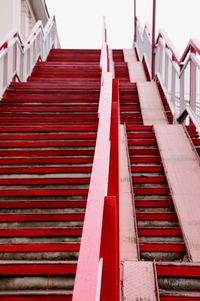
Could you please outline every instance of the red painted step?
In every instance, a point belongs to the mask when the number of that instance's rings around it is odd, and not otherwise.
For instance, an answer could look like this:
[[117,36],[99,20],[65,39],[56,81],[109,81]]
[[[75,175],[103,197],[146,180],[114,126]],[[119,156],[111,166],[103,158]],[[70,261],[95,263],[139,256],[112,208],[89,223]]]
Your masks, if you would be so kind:
[[132,179],[134,198],[134,203],[136,211],[136,218],[138,229],[140,255],[143,260],[173,261],[182,259],[186,252],[186,250],[176,214],[174,210],[170,192],[160,156],[152,126],[143,125],[138,93],[136,84],[129,82],[128,70],[127,65],[124,61],[122,50],[114,50],[113,55],[115,66],[115,76],[120,79],[119,89],[120,111],[121,124],[125,123],[126,128],[130,162],[130,170]]
[[46,62],[38,62],[26,83],[13,82],[7,90],[0,105],[0,216],[0,272],[1,276],[0,299],[5,301],[26,300],[72,300],[73,286],[75,276],[89,186],[98,127],[98,107],[101,81],[100,56],[100,50],[60,50],[52,49]]

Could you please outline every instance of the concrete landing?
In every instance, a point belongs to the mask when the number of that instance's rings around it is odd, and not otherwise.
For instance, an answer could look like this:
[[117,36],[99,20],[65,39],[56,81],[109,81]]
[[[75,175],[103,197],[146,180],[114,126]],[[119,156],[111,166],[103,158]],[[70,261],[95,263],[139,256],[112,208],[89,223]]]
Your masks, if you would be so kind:
[[136,240],[136,231],[133,216],[133,201],[131,191],[131,182],[128,165],[128,157],[126,141],[125,130],[123,125],[120,125],[119,131],[120,141],[120,146],[119,161],[120,165],[119,169],[120,177],[119,185],[120,215],[120,261],[129,260],[138,260],[138,256]]
[[200,165],[199,160],[182,126],[180,125],[155,125],[154,128],[160,153],[173,199],[175,207],[182,230],[189,256],[191,261],[200,262]]
[[128,261],[123,263],[123,293],[124,299],[122,300],[131,301],[141,300],[144,301],[154,301],[158,300],[157,297],[156,291],[155,278],[153,264],[152,262],[134,262]]
[[152,82],[138,82],[137,85],[140,104],[142,116],[144,124],[144,125],[163,124],[168,124],[167,118],[165,114],[164,108],[162,102],[157,86],[155,82],[151,81]]

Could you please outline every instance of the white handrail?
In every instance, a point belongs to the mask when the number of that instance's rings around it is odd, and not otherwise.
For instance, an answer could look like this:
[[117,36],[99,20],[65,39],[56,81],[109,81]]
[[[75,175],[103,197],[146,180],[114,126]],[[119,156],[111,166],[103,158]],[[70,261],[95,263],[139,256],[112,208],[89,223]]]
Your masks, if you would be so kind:
[[[159,81],[165,94],[175,122],[180,119],[180,116],[189,116],[199,131],[200,128],[200,58],[199,60],[200,52],[200,45],[198,41],[191,39],[181,59],[178,58],[177,52],[164,31],[160,31],[157,40],[155,51],[155,74]],[[150,75],[152,61],[151,63],[152,56],[151,55],[152,49],[150,29],[146,25],[143,31],[141,28],[140,22],[137,19],[136,26],[136,38],[135,47],[140,60],[144,59],[146,63]],[[186,115],[182,113],[186,111]]]
[[151,64],[152,54],[152,43],[150,31],[150,27],[147,23],[145,26],[143,31],[142,26],[139,20],[137,18],[136,23],[136,39],[135,46],[140,60],[142,61],[143,57],[145,61],[148,69],[149,75],[151,72],[151,68],[152,62]]
[[51,17],[48,21],[44,29],[41,20],[36,23],[27,39],[24,42],[17,31],[13,31],[8,34],[3,40],[0,44],[0,100],[7,88],[13,79],[13,78],[17,77],[19,81],[26,81],[28,77],[31,73],[35,65],[39,58],[43,61],[45,61],[50,51],[53,47],[60,48],[60,45],[57,30],[56,24],[55,17]]

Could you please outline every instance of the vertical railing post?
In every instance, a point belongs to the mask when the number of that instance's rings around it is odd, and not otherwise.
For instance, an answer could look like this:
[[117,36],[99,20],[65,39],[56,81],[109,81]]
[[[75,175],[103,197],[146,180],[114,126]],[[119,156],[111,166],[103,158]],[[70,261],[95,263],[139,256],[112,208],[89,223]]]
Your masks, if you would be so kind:
[[152,56],[151,73],[152,79],[154,79],[155,73],[155,38],[156,22],[156,0],[153,0],[153,5],[152,22]]
[[183,72],[180,77],[180,102],[178,115],[184,110],[185,104],[185,89],[184,89],[185,73]]
[[[176,116],[176,75],[175,68],[173,68],[173,60],[172,62],[172,67],[171,82],[171,99],[174,109],[174,117],[177,117]],[[175,118],[174,118],[174,122],[175,122]]]
[[6,54],[3,59],[3,88],[7,87],[8,79],[8,50],[6,50]]
[[137,11],[136,13],[137,6],[137,2],[136,4],[137,0],[134,0],[134,43],[136,43],[136,32],[137,28],[136,30],[137,24]]
[[195,53],[191,51],[190,60],[190,97],[189,102],[190,106],[195,113],[196,113],[196,67],[192,57],[192,55]]

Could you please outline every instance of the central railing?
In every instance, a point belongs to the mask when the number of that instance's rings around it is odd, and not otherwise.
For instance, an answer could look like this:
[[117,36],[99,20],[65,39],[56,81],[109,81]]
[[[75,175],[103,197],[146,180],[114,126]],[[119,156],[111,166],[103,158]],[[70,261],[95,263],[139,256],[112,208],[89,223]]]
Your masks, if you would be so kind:
[[8,34],[3,40],[0,44],[0,99],[12,80],[26,81],[28,77],[31,73],[38,59],[45,61],[49,53],[52,48],[60,48],[59,40],[57,31],[56,22],[54,16],[48,20],[48,21],[45,27],[43,28],[42,22],[38,21],[32,30],[27,40],[23,42],[18,32],[14,31]]
[[108,72],[109,65],[108,48],[106,38],[106,28],[104,21],[103,34],[103,41],[102,45],[100,65],[102,72],[100,96],[98,113],[99,121],[95,151],[88,196],[79,256],[73,295],[73,301],[103,301],[107,300],[114,301],[119,301],[120,282],[119,273],[119,206],[118,202],[119,192],[119,176],[118,153],[118,83],[112,79],[112,73]]
[[[157,38],[154,50],[155,54],[155,78],[159,80],[168,102],[170,108],[174,118],[174,122],[181,122],[188,116],[199,132],[200,132],[200,43],[196,40],[190,40],[181,58],[180,58],[172,43],[169,39],[164,31],[160,31]],[[147,25],[142,29],[139,21],[136,17],[136,37],[135,46],[140,60],[144,59],[150,76],[151,73],[152,61],[152,42],[151,31]]]

